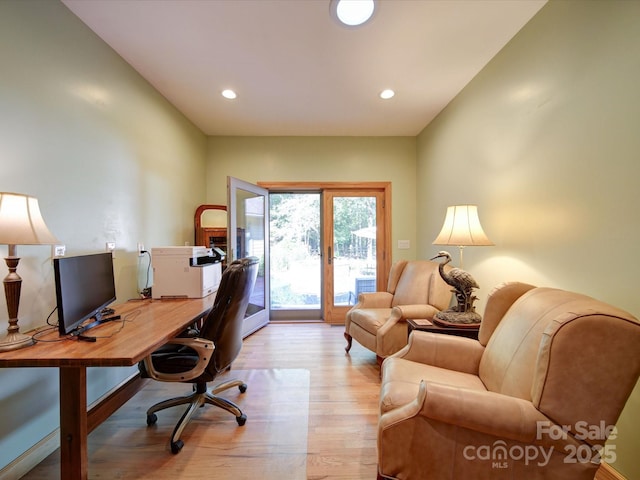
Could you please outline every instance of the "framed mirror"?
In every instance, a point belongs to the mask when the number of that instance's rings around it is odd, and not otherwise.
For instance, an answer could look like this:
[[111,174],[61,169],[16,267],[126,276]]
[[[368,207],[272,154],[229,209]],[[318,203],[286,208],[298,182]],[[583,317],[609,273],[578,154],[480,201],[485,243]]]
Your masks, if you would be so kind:
[[[214,246],[219,248],[226,253],[228,252],[227,237],[227,209],[226,205],[204,204],[197,208],[194,216],[195,246],[203,246],[210,248]],[[223,263],[223,269],[226,264],[226,259]]]

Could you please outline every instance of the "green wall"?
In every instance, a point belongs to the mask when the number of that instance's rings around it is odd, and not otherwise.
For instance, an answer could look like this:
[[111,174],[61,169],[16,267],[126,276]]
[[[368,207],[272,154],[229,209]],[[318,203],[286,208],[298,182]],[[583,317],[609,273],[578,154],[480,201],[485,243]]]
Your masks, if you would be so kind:
[[[179,113],[126,63],[59,2],[46,0],[1,0],[0,6],[0,190],[27,193],[38,197],[43,215],[50,229],[67,248],[67,255],[103,252],[107,241],[116,241],[115,269],[118,302],[136,296],[138,271],[137,242],[142,242],[148,247],[184,243],[193,237],[193,212],[206,196],[204,180],[206,137]],[[0,369],[0,412],[0,470],[58,427],[58,377],[56,369]],[[55,303],[51,248],[47,246],[17,247],[22,258],[18,270],[24,281],[19,315],[22,332],[44,324]],[[135,368],[89,370],[89,403],[129,376]],[[0,295],[0,328],[6,329],[7,315],[4,295]],[[6,246],[0,246],[0,257],[7,256]],[[3,278],[7,271],[0,269]]]
[[[416,185],[415,181],[416,137],[210,137],[208,148],[207,189],[207,203],[226,203],[226,175],[252,182],[300,181],[327,182],[392,182],[392,256],[394,260],[416,258],[415,206]],[[411,248],[397,250],[397,240],[409,240]]]
[[[550,1],[418,137],[418,257],[426,257],[436,247],[430,244],[439,231],[446,206],[458,203],[477,203],[485,231],[497,246],[465,249],[465,269],[471,271],[481,287],[479,296],[484,299],[492,287],[503,281],[516,280],[582,292],[611,303],[640,317],[640,297],[637,292],[640,257],[637,247],[639,236],[640,177],[638,121],[640,117],[640,2],[632,1]],[[640,385],[635,390],[620,419],[618,440],[612,441],[617,457],[614,467],[630,479],[640,478]]]
[[[639,1],[551,1],[418,137],[206,137],[187,120],[59,2],[44,0],[0,0],[0,191],[18,191],[38,196],[47,223],[72,255],[103,250],[106,241],[115,241],[118,301],[135,296],[138,273],[136,242],[143,242],[148,247],[193,241],[193,212],[200,203],[226,203],[226,175],[250,181],[392,181],[393,258],[427,258],[440,248],[430,244],[441,226],[446,206],[458,203],[478,203],[484,228],[497,246],[466,249],[464,266],[479,280],[482,299],[495,284],[511,279],[585,292],[640,315],[640,298],[633,294],[640,258],[635,247],[640,230],[637,220],[640,136],[635,135],[640,109]],[[58,404],[57,375],[54,369],[0,370],[2,422],[0,426],[0,469],[57,427]],[[19,319],[23,329],[42,324],[55,304],[49,247],[20,247],[23,296]],[[615,467],[631,479],[640,477],[640,465],[635,456],[640,446],[640,387],[636,389],[619,422]],[[131,373],[131,369],[90,370],[90,402]],[[411,240],[411,250],[397,250],[399,239]],[[7,321],[3,295],[0,301],[0,324]]]

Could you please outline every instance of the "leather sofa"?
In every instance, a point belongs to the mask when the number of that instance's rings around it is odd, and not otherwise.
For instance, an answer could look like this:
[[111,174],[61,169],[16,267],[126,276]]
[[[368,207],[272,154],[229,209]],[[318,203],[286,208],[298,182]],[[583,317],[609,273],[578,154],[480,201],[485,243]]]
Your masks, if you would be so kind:
[[538,288],[522,283],[506,283],[494,289],[488,298],[478,340],[414,331],[407,346],[383,362],[381,369],[380,413],[377,438],[379,478],[421,480],[498,479],[593,479],[601,460],[615,460],[615,441],[603,448],[640,374],[640,323],[629,313],[584,295],[551,288]]
[[392,264],[386,291],[378,292],[360,293],[356,304],[346,314],[344,335],[347,341],[346,351],[349,352],[353,339],[357,340],[361,345],[376,353],[379,361],[404,347],[408,340],[407,318],[431,318],[439,311],[448,308],[452,298],[451,287],[446,284],[439,274],[439,264],[433,261],[421,260],[412,261],[402,260]]

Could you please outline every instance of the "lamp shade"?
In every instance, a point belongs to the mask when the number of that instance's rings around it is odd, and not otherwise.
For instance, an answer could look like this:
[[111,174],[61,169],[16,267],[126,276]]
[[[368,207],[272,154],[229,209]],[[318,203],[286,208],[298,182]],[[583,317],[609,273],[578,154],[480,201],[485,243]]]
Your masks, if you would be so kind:
[[485,234],[480,223],[476,205],[457,205],[448,207],[443,226],[441,231],[437,237],[432,243],[436,245],[477,246],[490,246],[494,245]]
[[39,207],[38,200],[34,197],[22,194],[0,192],[0,244],[15,245],[25,245],[54,244],[58,242],[54,235],[48,229],[42,217]]

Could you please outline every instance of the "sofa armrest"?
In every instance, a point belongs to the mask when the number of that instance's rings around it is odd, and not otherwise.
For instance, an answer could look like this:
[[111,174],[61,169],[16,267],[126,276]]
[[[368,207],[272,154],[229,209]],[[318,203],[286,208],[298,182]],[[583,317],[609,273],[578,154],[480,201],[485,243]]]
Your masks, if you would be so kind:
[[[529,401],[492,392],[472,390],[422,381],[415,399],[397,408],[381,414],[378,422],[377,445],[379,472],[392,478],[422,478],[421,472],[426,471],[443,458],[440,454],[447,452],[452,454],[451,448],[456,448],[458,457],[461,449],[473,448],[477,453],[481,447],[499,455],[510,446],[518,446],[516,453],[528,448],[544,448],[545,462],[554,454],[562,462],[585,445],[571,435],[561,435],[561,427],[537,410]],[[458,478],[494,478],[485,470],[473,469]],[[446,432],[453,432],[452,437],[447,437],[448,449],[438,451],[438,446]],[[573,478],[570,473],[560,474],[562,478]],[[486,475],[473,475],[474,472],[484,471]],[[430,447],[436,451],[429,456]],[[424,451],[425,461],[419,456]]]
[[195,367],[185,372],[175,373],[166,373],[157,371],[154,367],[152,360],[152,355],[145,357],[143,361],[146,372],[150,378],[161,381],[174,382],[182,382],[191,380],[201,375],[204,371],[208,364],[215,347],[213,342],[202,338],[173,338],[164,345],[183,345],[195,350],[198,355],[198,361]]
[[358,301],[355,306],[351,309],[381,308],[391,308],[391,304],[393,299],[393,295],[388,292],[368,292],[364,293],[360,293],[358,297]]
[[420,385],[417,398],[412,402],[380,415],[379,431],[392,427],[404,421],[419,417],[456,426],[499,438],[525,443],[566,445],[568,443],[579,445],[570,435],[563,439],[541,435],[539,431],[539,425],[549,426],[554,423],[534,407],[529,401],[493,392],[472,390],[436,383],[427,382],[423,380]]
[[415,305],[398,305],[393,307],[391,317],[396,317],[399,319],[412,319],[431,318],[440,311],[434,306],[427,304],[417,304]]
[[393,307],[389,317],[377,331],[377,354],[384,358],[396,352],[407,345],[408,331],[408,326],[406,322],[407,318],[419,318],[432,317],[438,310],[431,305],[406,305]]
[[414,330],[411,334],[407,345],[392,356],[416,362],[430,365],[450,370],[477,375],[484,348],[477,340],[457,336],[435,333],[418,331]]
[[420,415],[443,423],[452,424],[471,430],[498,437],[526,443],[533,443],[538,437],[538,422],[550,423],[549,419],[534,407],[530,401],[489,391],[478,391],[423,381],[425,393]]

